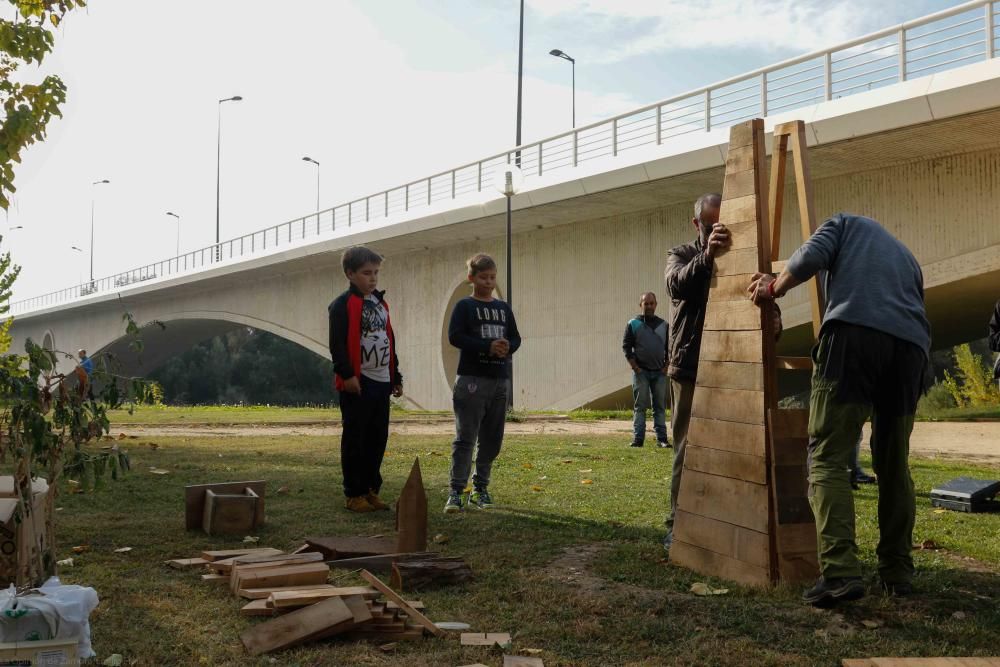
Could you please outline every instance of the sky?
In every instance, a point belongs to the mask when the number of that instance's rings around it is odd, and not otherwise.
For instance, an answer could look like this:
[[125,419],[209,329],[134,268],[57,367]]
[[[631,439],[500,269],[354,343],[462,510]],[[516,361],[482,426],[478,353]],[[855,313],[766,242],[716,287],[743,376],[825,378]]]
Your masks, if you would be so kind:
[[[52,72],[62,77],[69,91],[62,118],[51,123],[46,141],[28,148],[14,173],[17,190],[0,233],[23,273],[14,288],[14,300],[74,285],[89,277],[91,204],[95,220],[94,273],[96,279],[175,255],[178,213],[181,252],[210,245],[215,239],[217,122],[220,110],[222,131],[220,213],[223,240],[315,212],[317,167],[300,159],[307,155],[320,162],[320,206],[324,209],[490,155],[514,146],[518,0],[200,0],[91,0],[88,9],[72,12],[55,32],[56,48],[41,67],[24,67],[21,79],[33,82]],[[576,113],[578,126],[957,4],[940,0],[874,3],[856,0],[526,0],[522,136],[525,143],[570,129],[572,96],[570,63],[547,53],[557,47],[576,59]],[[219,105],[218,100],[236,95],[245,99]]]

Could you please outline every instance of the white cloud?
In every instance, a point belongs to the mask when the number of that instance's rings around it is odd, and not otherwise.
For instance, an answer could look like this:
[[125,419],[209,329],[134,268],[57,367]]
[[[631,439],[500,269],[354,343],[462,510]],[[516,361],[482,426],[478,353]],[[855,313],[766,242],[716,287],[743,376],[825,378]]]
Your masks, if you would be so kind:
[[696,2],[676,0],[530,0],[530,8],[545,20],[567,24],[567,28],[580,32],[605,35],[618,33],[618,40],[596,39],[590,41],[599,52],[590,56],[600,62],[611,63],[635,56],[661,53],[673,50],[697,50],[747,48],[810,51],[855,37],[882,21],[881,10],[870,6],[861,11],[857,3],[844,0],[703,0]]

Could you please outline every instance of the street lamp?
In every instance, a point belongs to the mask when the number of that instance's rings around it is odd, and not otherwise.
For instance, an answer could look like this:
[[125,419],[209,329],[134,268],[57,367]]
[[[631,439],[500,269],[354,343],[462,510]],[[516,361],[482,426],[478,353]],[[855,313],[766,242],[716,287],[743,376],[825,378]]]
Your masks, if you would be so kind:
[[301,158],[303,161],[310,162],[316,165],[317,169],[316,176],[317,180],[316,193],[316,211],[318,212],[320,209],[320,163],[308,156],[305,156]]
[[[517,166],[507,163],[496,174],[495,189],[506,197],[506,291],[505,298],[509,306],[513,308],[512,299],[512,208],[511,204],[512,198],[519,190],[523,182],[523,174]],[[508,408],[513,408],[513,365],[511,361]]]
[[166,215],[176,218],[176,225],[177,229],[176,238],[176,246],[175,257],[179,257],[180,225],[180,216],[172,212],[168,211]]
[[[523,54],[524,30],[524,0],[521,0],[520,4],[519,27],[518,58],[518,68],[516,112],[516,135],[515,142],[516,146],[521,146],[522,105]],[[519,168],[521,164],[521,153],[517,150],[515,162]]]
[[238,95],[228,98],[218,100],[217,146],[217,185],[216,220],[216,261],[221,260],[220,233],[220,203],[221,181],[221,105],[225,102],[235,101],[234,102],[242,101],[242,97]]
[[111,182],[107,179],[92,182],[91,201],[91,215],[90,238],[90,281],[93,282],[94,278],[93,268],[94,258],[94,215],[95,203],[94,186],[101,184],[108,184]]
[[[80,248],[76,246],[71,246],[71,250],[72,250],[81,254],[83,254],[84,251]],[[80,278],[79,269],[78,271],[78,282],[82,283],[82,279]]]
[[575,59],[558,49],[554,49],[549,52],[552,56],[561,58],[570,62],[572,66],[572,127],[575,128]]
[[16,230],[23,229],[23,225],[18,225],[16,226],[10,227],[8,231],[12,231]]

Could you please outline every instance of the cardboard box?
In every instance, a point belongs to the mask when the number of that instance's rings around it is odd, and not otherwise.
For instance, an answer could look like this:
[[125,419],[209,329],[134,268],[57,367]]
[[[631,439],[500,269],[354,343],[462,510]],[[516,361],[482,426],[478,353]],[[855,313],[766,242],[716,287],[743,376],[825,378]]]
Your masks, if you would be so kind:
[[68,665],[79,665],[80,661],[77,651],[78,639],[59,639],[51,640],[11,643],[0,643],[0,667],[28,666],[53,667]]
[[32,503],[33,510],[30,521],[19,521],[15,516],[18,504],[14,488],[14,480],[12,476],[0,476],[0,586],[5,588],[15,580],[19,558],[31,557],[33,545],[36,535],[41,535],[44,548],[45,532],[45,514],[48,485],[46,481],[40,478],[33,480],[32,485],[33,496]]

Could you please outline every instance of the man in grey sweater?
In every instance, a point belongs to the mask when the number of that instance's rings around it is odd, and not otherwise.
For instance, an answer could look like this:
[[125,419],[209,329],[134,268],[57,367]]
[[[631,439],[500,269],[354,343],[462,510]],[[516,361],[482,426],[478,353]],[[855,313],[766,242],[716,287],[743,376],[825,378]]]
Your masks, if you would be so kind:
[[912,591],[913,564],[911,550],[915,511],[914,489],[908,466],[909,441],[917,402],[925,389],[931,332],[924,308],[922,271],[910,251],[872,218],[839,213],[826,221],[792,256],[781,275],[755,274],[747,292],[755,303],[776,299],[823,270],[828,304],[818,342],[812,353],[814,363],[809,420],[809,498],[816,522],[821,576],[814,587],[803,594],[803,600],[818,606],[828,606],[842,600],[855,600],[865,595],[855,539],[855,510],[848,472],[863,423],[871,417],[873,465],[879,484],[878,518],[880,537],[877,552],[881,588],[890,595],[906,595]]
[[668,324],[656,315],[657,301],[655,293],[647,292],[642,295],[640,301],[641,314],[628,321],[623,337],[623,350],[627,361],[633,372],[633,434],[632,447],[642,447],[645,439],[646,421],[646,410],[652,405],[655,434],[659,447],[668,447],[669,443],[666,429],[665,408],[667,392],[666,357],[668,350]]

